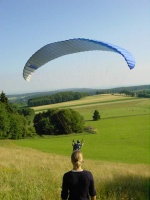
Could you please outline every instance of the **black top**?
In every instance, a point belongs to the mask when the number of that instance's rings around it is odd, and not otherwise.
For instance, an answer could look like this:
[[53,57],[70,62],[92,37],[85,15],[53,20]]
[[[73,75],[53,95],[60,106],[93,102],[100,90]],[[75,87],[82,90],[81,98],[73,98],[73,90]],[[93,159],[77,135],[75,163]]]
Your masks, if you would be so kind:
[[82,170],[84,171],[70,171],[64,174],[63,178],[62,189],[61,195],[62,199],[67,199],[68,195],[69,196],[68,200],[89,200],[89,195],[91,196],[95,196],[96,194],[95,188],[94,185],[94,181],[93,176],[91,172],[86,170]]

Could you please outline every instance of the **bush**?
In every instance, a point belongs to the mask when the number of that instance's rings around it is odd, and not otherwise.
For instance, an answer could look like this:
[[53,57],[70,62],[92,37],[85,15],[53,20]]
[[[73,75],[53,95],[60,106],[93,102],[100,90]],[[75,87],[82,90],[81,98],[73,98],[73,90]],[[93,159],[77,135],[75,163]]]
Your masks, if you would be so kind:
[[98,132],[97,131],[94,127],[90,126],[88,126],[84,128],[84,131],[90,133],[94,134]]

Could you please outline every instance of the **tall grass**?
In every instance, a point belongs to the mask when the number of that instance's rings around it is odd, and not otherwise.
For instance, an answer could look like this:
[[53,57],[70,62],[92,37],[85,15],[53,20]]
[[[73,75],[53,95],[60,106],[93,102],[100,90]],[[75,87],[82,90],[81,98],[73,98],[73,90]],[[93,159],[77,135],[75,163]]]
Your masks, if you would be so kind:
[[[40,151],[27,148],[18,147],[14,145],[10,147],[7,143],[7,146],[4,145],[0,147],[0,199],[5,200],[59,200],[60,198],[61,187],[62,177],[64,173],[72,168],[70,160],[70,156],[62,156],[40,152]],[[97,199],[100,200],[132,199],[147,200],[149,199],[148,180],[150,176],[150,170],[149,165],[143,164],[129,164],[115,163],[96,161],[89,160],[85,158],[84,161],[83,168],[92,171],[95,180],[95,184],[97,193]]]
[[[56,105],[56,107],[71,106],[78,111],[85,117],[86,125],[97,129],[97,134],[83,134],[85,145],[83,149],[84,159],[83,168],[91,171],[94,177],[97,194],[97,200],[149,200],[149,183],[150,173],[149,156],[148,152],[149,148],[149,135],[150,131],[149,116],[150,112],[149,107],[149,99],[134,99],[126,101],[122,99],[126,97],[107,96],[97,96],[88,98],[78,102],[70,102],[66,104]],[[0,141],[0,199],[5,200],[59,200],[60,196],[62,179],[63,174],[72,168],[70,160],[70,154],[72,150],[71,145],[71,139],[78,139],[82,136],[76,135],[51,137],[51,138],[27,140],[9,141]],[[99,109],[102,119],[97,122],[91,121],[94,109]],[[46,109],[49,107],[43,107],[36,110],[38,112],[42,109]],[[103,102],[99,102],[100,98]],[[16,146],[18,145],[23,146],[23,147]]]

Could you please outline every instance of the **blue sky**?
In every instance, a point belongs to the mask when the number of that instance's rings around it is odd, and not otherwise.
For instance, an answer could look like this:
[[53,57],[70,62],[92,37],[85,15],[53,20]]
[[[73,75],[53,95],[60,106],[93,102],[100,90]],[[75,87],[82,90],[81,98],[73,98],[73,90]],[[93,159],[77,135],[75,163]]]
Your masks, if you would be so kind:
[[[4,91],[6,94],[21,93],[40,91],[49,91],[57,89],[72,88],[104,88],[124,86],[150,84],[150,80],[149,76],[150,72],[149,58],[150,48],[150,41],[149,37],[150,33],[150,0],[144,0],[140,1],[134,0],[92,0],[94,1],[81,0],[0,0],[0,25],[1,29],[0,40],[0,91]],[[48,63],[39,69],[34,73],[30,82],[24,80],[22,74],[26,62],[38,49],[47,44],[63,40],[71,39],[74,38],[84,38],[98,40],[111,43],[124,48],[133,54],[136,61],[136,65],[134,69],[130,70],[122,57],[117,54],[109,52],[88,52],[70,55],[59,58]]]

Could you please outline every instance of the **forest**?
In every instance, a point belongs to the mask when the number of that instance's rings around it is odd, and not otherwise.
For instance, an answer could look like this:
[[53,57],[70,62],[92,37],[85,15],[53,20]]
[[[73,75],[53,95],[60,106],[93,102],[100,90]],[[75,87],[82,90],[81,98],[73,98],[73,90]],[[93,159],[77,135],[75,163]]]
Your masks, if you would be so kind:
[[87,93],[75,92],[60,92],[52,95],[42,96],[41,96],[29,99],[28,102],[28,106],[31,107],[43,105],[53,104],[57,103],[70,101],[75,100],[81,99],[82,98],[88,96],[88,94]]

